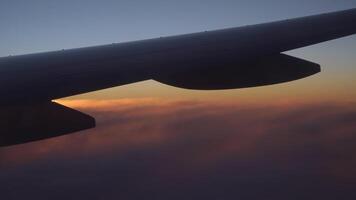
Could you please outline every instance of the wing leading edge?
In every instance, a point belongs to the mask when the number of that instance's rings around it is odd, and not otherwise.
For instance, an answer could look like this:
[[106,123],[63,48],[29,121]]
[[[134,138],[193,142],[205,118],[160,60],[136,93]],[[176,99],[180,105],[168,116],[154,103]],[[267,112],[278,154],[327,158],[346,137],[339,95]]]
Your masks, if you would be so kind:
[[[251,87],[278,83],[295,80],[311,75],[320,71],[319,65],[293,57],[281,54],[282,52],[350,35],[356,33],[356,9],[342,11],[281,21],[228,29],[131,42],[61,51],[0,58],[0,104],[3,108],[1,112],[3,119],[14,110],[19,109],[23,112],[28,112],[44,108],[50,110],[57,108],[57,104],[49,103],[54,99],[136,82],[150,79],[154,79],[174,86],[193,89],[225,89]],[[45,130],[37,129],[29,135],[21,135],[21,132],[32,128],[26,125],[23,129],[18,127],[14,130],[14,124],[23,119],[19,114],[11,117],[14,122],[6,121],[10,125],[5,127],[9,130],[4,130],[8,135],[0,138],[8,142],[0,141],[0,145],[9,145],[56,136],[95,126],[91,120],[77,113],[72,116],[87,122],[75,121],[73,125],[62,118],[51,117],[46,120],[54,120],[52,129]],[[7,139],[12,133],[16,135],[11,139]],[[41,121],[45,118],[34,118],[36,120]],[[75,128],[75,122],[81,125]],[[35,132],[41,132],[38,138]]]

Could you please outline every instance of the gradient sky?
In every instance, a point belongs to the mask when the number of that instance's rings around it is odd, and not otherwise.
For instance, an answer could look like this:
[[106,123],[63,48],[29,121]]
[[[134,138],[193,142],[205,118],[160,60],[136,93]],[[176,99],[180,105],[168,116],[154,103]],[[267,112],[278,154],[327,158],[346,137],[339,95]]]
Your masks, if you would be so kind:
[[[259,1],[255,0],[241,1],[236,0],[226,1],[214,1],[210,0],[202,1],[169,1],[165,0],[143,1],[64,1],[58,2],[42,0],[36,1],[22,1],[12,0],[0,2],[0,15],[1,35],[0,56],[14,55],[113,43],[143,39],[231,27],[258,23],[316,14],[352,8],[356,7],[356,0],[348,0],[333,1],[325,0],[291,1],[283,0]],[[317,101],[321,99],[333,101],[341,99],[356,99],[356,94],[351,92],[356,78],[355,56],[356,48],[356,35],[292,51],[287,53],[322,64],[322,73],[304,80],[280,85],[252,89],[212,92],[193,91],[176,89],[151,81],[83,95],[77,98],[92,98],[105,99],[146,97],[185,98],[217,98],[230,99],[235,97],[253,101],[254,100],[268,97],[298,99],[302,97]]]
[[[287,52],[289,54],[321,64],[323,72],[308,78],[284,84],[246,89],[215,91],[197,91],[178,89],[152,81],[147,81],[67,98],[59,102],[92,115],[97,119],[98,128],[52,139],[0,149],[0,199],[215,199],[356,199],[356,93],[354,88],[356,80],[356,35]],[[105,1],[84,1],[68,0],[56,1],[40,0],[36,1],[2,0],[0,4],[0,57],[5,56],[114,43],[253,24],[347,9],[356,8],[356,0],[272,0],[266,1],[248,0],[203,1],[199,0]]]

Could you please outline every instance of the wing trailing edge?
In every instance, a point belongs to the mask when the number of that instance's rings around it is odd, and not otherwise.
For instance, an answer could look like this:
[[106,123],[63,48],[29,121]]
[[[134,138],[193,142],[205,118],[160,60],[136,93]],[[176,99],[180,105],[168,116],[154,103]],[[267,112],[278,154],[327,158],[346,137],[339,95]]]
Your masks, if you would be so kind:
[[63,135],[95,127],[95,119],[90,116],[77,111],[54,102],[47,102],[43,103],[40,103],[28,105],[17,105],[2,107],[0,113],[0,147],[30,142]]

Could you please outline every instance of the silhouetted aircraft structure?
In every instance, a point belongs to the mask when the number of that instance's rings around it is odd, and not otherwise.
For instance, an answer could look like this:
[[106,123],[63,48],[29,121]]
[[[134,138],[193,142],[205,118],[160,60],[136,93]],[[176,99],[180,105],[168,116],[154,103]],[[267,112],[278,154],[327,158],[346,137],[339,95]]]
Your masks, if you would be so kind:
[[78,131],[95,127],[95,122],[94,118],[51,101],[51,100],[126,84],[152,79],[173,86],[190,89],[207,90],[242,88],[260,86],[281,83],[300,79],[320,72],[320,65],[280,53],[290,50],[338,38],[356,33],[356,9],[349,10],[249,26],[168,37],[100,46],[0,58],[0,105],[2,106],[0,116],[0,146],[19,144],[67,134]]

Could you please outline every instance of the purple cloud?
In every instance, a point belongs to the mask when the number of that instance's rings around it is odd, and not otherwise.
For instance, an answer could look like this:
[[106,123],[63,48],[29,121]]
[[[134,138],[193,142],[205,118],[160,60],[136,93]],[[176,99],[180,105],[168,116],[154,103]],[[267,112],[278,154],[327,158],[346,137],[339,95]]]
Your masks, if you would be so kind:
[[64,102],[96,116],[99,126],[95,129],[71,135],[29,144],[0,149],[0,185],[4,199],[20,199],[24,198],[47,199],[197,199],[354,199],[356,195],[356,146],[356,109],[355,104],[330,103],[326,104],[277,104],[253,105],[237,103],[187,102],[170,102],[159,100],[119,100],[108,102]]

